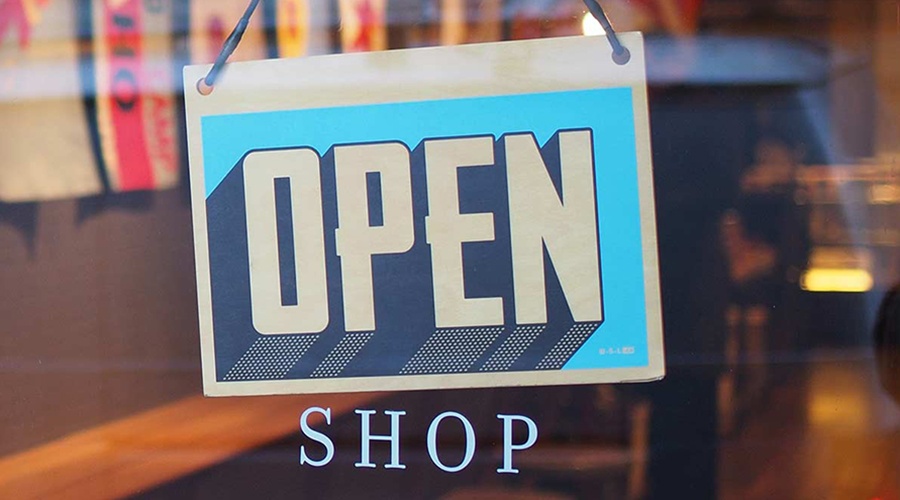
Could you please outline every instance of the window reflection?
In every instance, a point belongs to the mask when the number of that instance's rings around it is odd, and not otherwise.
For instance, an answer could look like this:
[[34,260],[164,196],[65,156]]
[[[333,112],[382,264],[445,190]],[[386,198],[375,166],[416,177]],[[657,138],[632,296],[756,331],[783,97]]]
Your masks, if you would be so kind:
[[[900,410],[892,398],[898,398],[896,285],[900,280],[900,126],[900,40],[896,0],[607,0],[602,3],[617,30],[642,30],[646,36],[668,375],[665,381],[643,385],[427,392],[311,398],[202,399],[200,384],[193,260],[180,103],[180,66],[211,61],[247,2],[240,0],[147,1],[61,0],[0,0],[0,381],[0,497],[75,496],[150,497],[275,496],[314,491],[328,497],[554,498],[900,498]],[[602,33],[577,0],[264,0],[233,60],[243,60]],[[163,119],[116,123],[102,102],[122,89],[103,91],[103,45],[97,37],[99,13],[124,6],[133,9],[169,8],[159,22],[131,26],[147,77],[131,96],[151,107],[168,101]],[[421,473],[359,475],[352,465],[359,448],[357,407],[407,410],[404,454]],[[466,413],[480,432],[478,460],[463,475],[446,477],[427,468],[423,430],[433,416],[447,409]],[[333,404],[340,463],[327,470],[298,469],[295,416],[312,404]],[[497,412],[520,412],[537,420],[542,433],[538,445],[520,455],[521,476],[497,477]],[[133,185],[118,181],[155,154],[166,157],[154,174]],[[115,143],[127,133],[149,151],[138,159],[132,143]],[[460,447],[461,435],[446,435],[447,450]]]

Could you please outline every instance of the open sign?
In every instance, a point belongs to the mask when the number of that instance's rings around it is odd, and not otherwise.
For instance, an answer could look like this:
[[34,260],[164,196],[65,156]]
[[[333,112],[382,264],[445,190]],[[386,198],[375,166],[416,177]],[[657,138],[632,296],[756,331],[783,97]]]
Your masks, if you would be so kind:
[[[416,216],[422,217],[430,261],[430,279],[399,258],[397,268],[382,272],[381,280],[393,282],[381,292],[392,295],[401,284],[431,282],[434,327],[439,328],[504,326],[504,299],[513,299],[515,325],[546,324],[547,314],[545,254],[551,263],[574,322],[601,322],[602,308],[591,130],[560,132],[548,146],[557,167],[558,185],[554,182],[532,134],[509,134],[496,141],[490,136],[423,140],[415,155],[419,159],[414,166],[406,144],[390,142],[336,146],[327,153],[325,164],[312,148],[252,151],[242,160],[250,272],[251,318],[259,334],[303,334],[324,332],[335,320],[339,331],[376,331],[373,260],[379,256],[408,254],[417,245]],[[496,278],[512,285],[512,296],[466,297],[465,267],[473,273],[484,272],[466,265],[464,248],[466,243],[495,242],[497,231],[503,231],[510,248],[503,250],[496,267],[510,261],[512,274]],[[502,218],[507,227],[497,230],[494,213],[461,211],[459,181],[461,168],[491,168],[505,171],[506,187],[491,195],[507,199]],[[342,318],[330,318],[327,259],[339,261]],[[334,204],[324,204],[322,175],[332,176]],[[413,175],[421,192],[415,198],[428,200],[417,207],[413,196]],[[329,217],[338,227],[325,227],[324,210],[336,211]],[[334,232],[332,253],[326,246],[326,233]],[[283,199],[279,200],[278,181],[287,182]],[[278,243],[290,239],[293,249]],[[284,284],[286,274],[293,282]]]
[[[663,374],[653,205],[642,47],[639,35],[626,35],[633,57],[627,65],[603,64],[609,50],[603,39],[577,38],[234,64],[211,96],[187,95],[205,389],[211,395],[651,380]],[[204,66],[185,70],[186,88],[203,75]],[[588,53],[598,67],[573,64]],[[512,82],[500,73],[507,67],[518,70]],[[339,83],[344,75],[354,75],[354,82]]]

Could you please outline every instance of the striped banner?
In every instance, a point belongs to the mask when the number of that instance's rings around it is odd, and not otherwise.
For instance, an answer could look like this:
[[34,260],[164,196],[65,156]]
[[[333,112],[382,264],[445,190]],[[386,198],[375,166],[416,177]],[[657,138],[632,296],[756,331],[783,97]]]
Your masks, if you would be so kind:
[[172,0],[92,0],[90,12],[91,30],[93,35],[92,56],[95,94],[93,98],[99,144],[100,161],[110,191],[117,192],[169,188],[178,182],[179,153],[175,133],[177,120],[174,94],[175,76],[173,59],[172,24]]
[[339,13],[341,21],[341,46],[343,52],[361,52],[388,49],[386,19],[387,0],[339,0]]
[[0,201],[7,202],[35,201],[93,195],[102,191],[102,183],[91,152],[90,135],[81,100],[76,29],[76,0],[0,0],[0,118]]

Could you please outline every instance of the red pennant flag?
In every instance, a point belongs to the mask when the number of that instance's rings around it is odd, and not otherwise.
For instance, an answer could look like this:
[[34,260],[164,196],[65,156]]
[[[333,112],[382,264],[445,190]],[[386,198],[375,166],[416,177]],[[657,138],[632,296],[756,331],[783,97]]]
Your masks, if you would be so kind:
[[356,52],[382,50],[387,49],[386,9],[387,5],[386,0],[339,0],[339,10],[341,21],[341,43],[343,52]]

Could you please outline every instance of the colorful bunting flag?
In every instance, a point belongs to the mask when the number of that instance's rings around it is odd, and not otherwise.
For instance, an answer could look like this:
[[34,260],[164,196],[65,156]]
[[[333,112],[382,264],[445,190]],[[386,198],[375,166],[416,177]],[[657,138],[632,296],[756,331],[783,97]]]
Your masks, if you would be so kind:
[[388,48],[387,40],[386,17],[387,0],[339,0],[339,11],[341,22],[341,44],[343,52],[357,52],[383,50]]
[[95,111],[95,121],[99,144],[100,162],[110,191],[118,192],[167,188],[177,184],[179,169],[178,141],[175,135],[177,115],[174,95],[175,81],[172,30],[172,0],[91,0],[90,7],[92,41],[90,62],[93,68],[92,101],[89,107]]
[[441,30],[440,37],[442,45],[453,45],[460,44],[499,41],[502,37],[503,7],[501,0],[481,0],[473,2],[472,0],[440,0],[440,8]]
[[91,152],[90,135],[82,104],[79,74],[75,0],[0,0],[0,155],[0,202],[23,202],[92,195],[102,191],[102,183]]
[[278,57],[299,57],[307,54],[309,41],[310,25],[309,3],[305,0],[275,0],[275,29],[276,37],[275,44]]
[[[211,63],[215,60],[222,48],[224,42],[249,5],[249,0],[192,0],[190,4],[189,14],[190,18],[190,43],[191,64]],[[258,13],[252,17],[239,45],[228,60],[232,61],[263,59],[267,57],[266,43],[262,20],[263,16]]]

